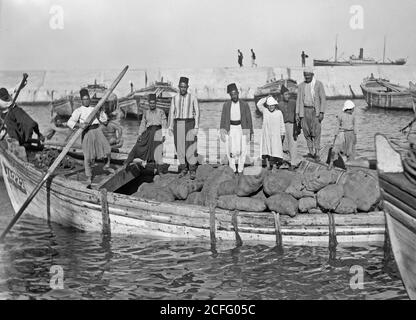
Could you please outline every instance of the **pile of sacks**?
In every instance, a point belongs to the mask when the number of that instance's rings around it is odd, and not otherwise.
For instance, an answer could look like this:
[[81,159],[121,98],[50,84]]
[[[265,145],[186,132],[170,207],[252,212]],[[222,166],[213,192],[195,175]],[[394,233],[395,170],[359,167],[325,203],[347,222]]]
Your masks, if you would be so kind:
[[178,178],[177,174],[167,174],[160,176],[156,176],[153,183],[146,183],[141,186],[135,195],[141,198],[167,202],[180,201],[190,204],[206,206],[216,206],[223,209],[254,212],[273,211],[293,217],[300,213],[332,212],[340,214],[352,214],[358,212],[367,212],[373,210],[378,204],[380,200],[380,191],[377,179],[366,172],[358,170],[345,173],[341,180],[337,181],[339,174],[332,170],[324,170],[312,173],[302,174],[286,170],[279,170],[271,172],[261,168],[253,167],[245,168],[243,176],[236,176],[228,166],[222,166],[215,168],[210,165],[203,165],[198,167],[195,180],[191,180],[187,177]]

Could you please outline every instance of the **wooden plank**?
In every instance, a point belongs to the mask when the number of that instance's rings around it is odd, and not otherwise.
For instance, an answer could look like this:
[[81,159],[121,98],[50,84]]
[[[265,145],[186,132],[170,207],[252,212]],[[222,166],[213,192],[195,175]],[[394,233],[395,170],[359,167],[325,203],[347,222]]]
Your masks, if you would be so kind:
[[131,165],[125,170],[122,168],[118,169],[114,174],[109,176],[98,185],[95,189],[102,189],[104,188],[110,192],[113,192],[136,178],[144,171],[140,169],[136,164]]
[[383,200],[389,202],[395,206],[406,212],[408,215],[414,217],[412,218],[416,218],[416,210],[412,208],[405,203],[399,199],[387,193],[383,193]]

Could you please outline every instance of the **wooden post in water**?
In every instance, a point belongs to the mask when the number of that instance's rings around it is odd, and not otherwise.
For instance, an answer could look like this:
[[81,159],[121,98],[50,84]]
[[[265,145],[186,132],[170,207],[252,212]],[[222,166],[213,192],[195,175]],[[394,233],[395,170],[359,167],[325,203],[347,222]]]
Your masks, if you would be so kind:
[[101,199],[102,217],[102,233],[106,235],[110,235],[111,233],[111,229],[109,211],[107,196],[107,189],[104,188],[100,190]]
[[234,210],[232,214],[232,224],[234,228],[236,239],[236,246],[238,247],[242,246],[243,243],[238,231],[238,225],[237,216],[239,211],[238,210]]
[[282,245],[282,238],[281,227],[280,218],[280,214],[274,211],[272,211],[274,219],[276,236],[276,246],[281,247]]
[[215,214],[215,204],[210,203],[209,205],[210,221],[210,230],[211,248],[213,250],[215,250],[216,244],[216,233]]

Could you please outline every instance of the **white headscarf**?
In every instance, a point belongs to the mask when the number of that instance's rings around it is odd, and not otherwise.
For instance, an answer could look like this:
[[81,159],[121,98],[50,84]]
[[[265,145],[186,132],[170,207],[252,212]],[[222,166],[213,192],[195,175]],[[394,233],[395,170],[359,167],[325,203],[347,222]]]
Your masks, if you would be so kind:
[[274,97],[268,97],[266,101],[266,103],[268,106],[277,105],[278,105],[278,103]]

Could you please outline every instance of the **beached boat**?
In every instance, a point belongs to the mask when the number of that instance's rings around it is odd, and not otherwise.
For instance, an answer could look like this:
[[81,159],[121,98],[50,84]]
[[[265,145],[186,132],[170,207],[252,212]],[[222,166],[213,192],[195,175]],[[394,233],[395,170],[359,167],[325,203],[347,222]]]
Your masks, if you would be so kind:
[[[272,80],[267,83],[261,87],[257,88],[256,92],[254,94],[254,98],[256,106],[260,99],[265,97],[271,94],[277,101],[281,101],[281,96],[280,92],[282,85],[289,89],[290,94],[290,98],[296,100],[297,96],[297,82],[292,79],[281,79],[277,80]],[[256,108],[256,116],[262,116],[261,112]]]
[[[78,93],[74,93],[66,96],[66,97],[55,100],[52,101],[51,115],[56,125],[60,126],[59,122],[66,122],[70,117],[73,111],[81,106],[81,100]],[[95,80],[95,83],[86,86],[89,92],[91,100],[91,106],[95,106],[98,102],[104,95],[106,93],[107,87],[102,84],[98,84]],[[118,99],[116,94],[112,93],[107,101],[105,102],[104,107],[105,112],[109,115],[117,113],[118,109]]]
[[415,106],[415,102],[410,90],[408,88],[395,84],[390,83],[387,79],[377,79],[373,77],[368,77],[370,78],[365,78],[360,86],[363,93],[365,99],[369,107],[376,107],[388,109],[410,110],[414,110],[416,113]]
[[119,102],[120,104],[120,109],[125,118],[131,116],[139,119],[145,110],[149,109],[148,100],[148,94],[156,94],[157,100],[157,107],[163,110],[168,115],[172,97],[176,95],[178,90],[172,87],[171,83],[160,81],[153,84],[145,88],[138,90],[132,92],[125,97],[121,98]]
[[[382,242],[384,238],[385,226],[384,213],[379,211],[349,215],[335,215],[322,213],[312,214],[300,214],[293,218],[269,212],[240,212],[215,209],[178,202],[165,203],[138,198],[132,195],[143,181],[152,181],[151,170],[146,171],[134,165],[127,171],[119,170],[113,175],[102,175],[102,165],[94,168],[96,176],[92,190],[88,189],[83,175],[82,160],[75,160],[80,162],[76,168],[58,171],[48,183],[44,185],[27,209],[27,213],[46,220],[88,231],[111,230],[112,233],[182,239],[199,239],[210,241],[211,231],[215,233],[216,241],[234,241],[238,238],[245,242],[252,242],[273,245],[281,238],[283,244],[316,245],[328,245],[329,238],[336,237],[339,244],[351,245],[359,243]],[[4,140],[0,145],[0,161],[6,187],[13,208],[17,211],[40,180],[44,173],[33,164],[18,158],[8,148]],[[215,226],[210,230],[210,222],[215,221]]]
[[385,210],[388,232],[393,253],[404,284],[410,298],[416,300],[416,180],[412,183],[406,176],[407,173],[404,167],[404,162],[399,152],[395,150],[387,139],[382,135],[378,134],[375,138],[377,161],[379,173],[379,181],[382,193],[384,209]]

